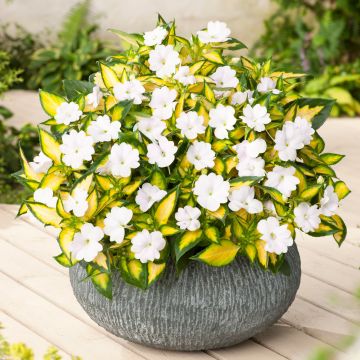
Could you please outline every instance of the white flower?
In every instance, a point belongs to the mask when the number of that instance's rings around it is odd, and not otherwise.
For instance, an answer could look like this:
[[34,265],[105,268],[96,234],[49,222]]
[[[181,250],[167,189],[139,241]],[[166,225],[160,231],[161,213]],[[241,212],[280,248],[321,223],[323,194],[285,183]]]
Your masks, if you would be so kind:
[[257,90],[261,93],[271,92],[274,94],[279,94],[280,92],[280,90],[276,89],[276,84],[271,78],[267,77],[263,77],[260,79],[260,83],[257,86]]
[[67,198],[63,200],[63,203],[65,211],[68,212],[72,211],[75,216],[80,217],[84,216],[88,208],[88,204],[87,200],[88,194],[84,189],[78,188],[73,191],[71,195],[69,194]]
[[295,190],[297,185],[301,181],[294,175],[296,170],[293,166],[287,167],[275,166],[273,170],[267,173],[267,179],[264,186],[272,187],[276,189],[281,192],[284,198],[288,198],[291,194],[291,192]]
[[56,206],[57,201],[57,197],[54,196],[53,191],[51,188],[47,187],[43,188],[39,188],[35,190],[33,195],[35,203],[36,202],[41,203],[51,208],[55,208]]
[[224,180],[221,175],[217,175],[213,173],[206,175],[201,175],[195,184],[193,191],[196,196],[197,194],[197,202],[203,207],[211,211],[217,211],[220,205],[227,202],[227,198],[229,194],[230,186],[229,182]]
[[217,70],[209,77],[215,82],[215,86],[221,88],[232,88],[236,87],[239,82],[239,81],[236,76],[236,71],[230,68],[232,67],[229,66],[221,66],[223,67],[218,67]]
[[147,145],[147,152],[148,160],[150,164],[157,164],[160,168],[168,166],[172,164],[175,159],[174,153],[178,150],[173,141],[169,141],[166,137],[160,137],[153,143]]
[[197,34],[201,42],[205,44],[207,43],[216,42],[223,42],[227,41],[231,31],[227,26],[226,23],[218,21],[209,21],[207,25],[207,29],[206,30],[198,31]]
[[156,45],[155,49],[150,51],[149,58],[150,69],[156,72],[156,76],[161,78],[165,77],[170,76],[176,72],[176,65],[180,64],[179,53],[175,51],[172,45]]
[[331,216],[335,214],[339,206],[339,200],[338,196],[335,192],[333,186],[329,185],[325,190],[322,198],[320,201],[320,208],[321,214],[327,216]]
[[204,119],[203,117],[198,115],[195,111],[190,111],[186,113],[184,112],[183,111],[180,115],[176,120],[176,127],[181,130],[181,134],[191,140],[196,139],[198,134],[202,134],[205,132]]
[[79,120],[83,112],[79,109],[79,105],[73,102],[68,103],[66,102],[62,102],[58,107],[56,111],[56,113],[54,117],[57,123],[59,124],[63,124],[68,125],[71,123]]
[[160,189],[156,186],[149,183],[144,183],[140,189],[138,191],[136,196],[135,201],[139,206],[141,211],[144,212],[148,211],[153,205],[154,203],[159,201],[167,194],[166,191]]
[[89,162],[92,158],[92,154],[94,154],[93,140],[91,136],[87,136],[84,131],[71,130],[69,134],[64,134],[62,137],[62,144],[60,145],[60,149],[63,154],[62,161],[67,165],[75,169],[80,168],[85,160]]
[[317,205],[312,205],[306,202],[302,202],[294,209],[295,223],[306,233],[316,230],[320,224],[321,221],[320,216],[321,213]]
[[166,126],[164,122],[159,119],[155,117],[151,117],[147,118],[141,118],[137,124],[137,129],[143,134],[151,140],[155,140],[161,137],[162,132],[165,130]]
[[304,118],[297,116],[294,121],[295,124],[298,131],[300,132],[303,144],[305,145],[309,145],[312,139],[312,136],[315,132],[310,122]]
[[131,175],[131,170],[140,167],[139,158],[139,150],[135,149],[130,145],[126,143],[122,143],[120,144],[114,144],[111,149],[109,158],[108,163],[108,167],[110,171],[113,176],[127,177]]
[[87,262],[94,260],[103,247],[99,241],[105,236],[101,228],[90,223],[86,223],[82,225],[81,230],[74,235],[74,239],[69,245],[69,249],[77,260],[84,260]]
[[251,157],[243,159],[236,165],[236,169],[238,170],[238,174],[240,177],[243,176],[250,176],[263,177],[266,173],[264,168],[265,164],[265,160],[260,157],[254,158],[249,158]]
[[153,110],[153,115],[161,120],[166,120],[170,118],[176,106],[176,100],[177,94],[176,90],[172,89],[171,90],[165,86],[161,88],[157,88],[153,91],[151,100],[149,105]]
[[201,211],[196,207],[188,206],[183,207],[185,208],[178,208],[178,210],[175,214],[175,218],[177,221],[177,225],[183,230],[195,231],[196,230],[200,228],[200,223],[198,219],[201,215]]
[[239,91],[233,94],[231,98],[231,104],[234,105],[240,105],[247,101],[251,104],[254,101],[253,96],[254,91],[248,90],[242,91],[244,92]]
[[275,135],[275,144],[274,148],[278,151],[279,158],[284,161],[289,161],[287,160],[295,161],[297,156],[297,151],[307,145],[311,142],[312,136],[315,132],[311,125],[307,120],[297,116],[294,122],[290,121],[285,122],[282,129],[277,131]]
[[215,165],[214,161],[215,157],[215,152],[211,148],[211,144],[204,142],[199,142],[195,141],[189,148],[186,155],[189,162],[195,166],[196,170],[201,170],[205,168],[211,168]]
[[265,125],[271,122],[271,120],[270,116],[267,112],[267,108],[258,104],[257,104],[253,107],[249,104],[248,103],[243,110],[244,115],[240,117],[246,125],[258,132],[260,132],[265,130]]
[[98,116],[95,121],[91,122],[87,129],[87,133],[92,137],[95,143],[100,142],[106,142],[117,139],[120,131],[121,123],[118,121],[113,121],[112,123],[108,115],[104,115],[102,116]]
[[255,139],[254,141],[250,142],[246,140],[238,144],[233,147],[236,152],[239,159],[240,160],[247,158],[255,158],[259,156],[259,154],[263,153],[266,151],[267,145],[264,139]]
[[279,221],[274,217],[267,217],[269,218],[260,220],[257,226],[257,229],[261,235],[261,239],[265,241],[266,243],[264,247],[266,251],[280,255],[287,252],[288,247],[293,246],[293,240],[286,224],[280,225]]
[[162,235],[159,231],[150,232],[145,229],[135,235],[131,240],[132,245],[131,250],[134,254],[136,259],[139,259],[141,263],[146,263],[150,261],[153,261],[160,258],[160,251],[164,249],[166,245],[166,242]]
[[255,195],[254,188],[245,185],[241,187],[230,192],[229,199],[229,203],[228,205],[231,210],[236,212],[241,209],[245,209],[248,213],[253,214],[259,213],[263,211],[263,205],[259,200],[255,199]]
[[142,102],[142,96],[145,92],[145,89],[139,80],[135,79],[131,80],[129,80],[122,83],[119,82],[114,85],[113,90],[115,98],[120,101],[129,100],[133,100],[134,105],[135,104],[141,104]]
[[231,106],[225,106],[219,103],[216,108],[210,110],[209,114],[210,118],[209,122],[209,126],[215,128],[215,136],[219,139],[223,139],[228,138],[228,130],[234,130],[234,124],[236,123],[236,119],[234,115],[236,110]]
[[196,83],[196,79],[194,75],[190,72],[190,70],[189,66],[180,66],[178,70],[174,76],[174,79],[186,86],[189,85],[194,84]]
[[154,30],[146,32],[145,31],[144,38],[144,44],[147,46],[152,46],[156,45],[161,44],[163,40],[164,40],[168,33],[166,29],[160,26],[159,26],[154,29]]
[[98,107],[103,96],[103,94],[101,91],[99,86],[97,85],[96,84],[93,88],[92,93],[88,94],[86,97],[86,103],[94,108],[96,108]]
[[34,157],[33,162],[28,163],[35,173],[46,173],[52,165],[53,164],[52,160],[48,157],[41,151],[40,152],[37,156]]
[[113,207],[104,220],[104,233],[110,237],[110,241],[115,241],[116,243],[120,243],[123,241],[125,234],[125,228],[132,218],[133,212],[125,207]]

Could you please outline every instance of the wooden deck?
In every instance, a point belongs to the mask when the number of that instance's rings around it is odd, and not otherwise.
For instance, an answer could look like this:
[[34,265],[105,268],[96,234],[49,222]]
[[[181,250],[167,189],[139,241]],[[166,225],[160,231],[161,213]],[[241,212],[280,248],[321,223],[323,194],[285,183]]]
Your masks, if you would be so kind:
[[354,295],[360,285],[360,240],[359,215],[360,163],[357,158],[360,153],[360,124],[359,120],[340,123],[330,123],[327,132],[322,134],[331,145],[326,151],[334,151],[350,155],[337,169],[339,176],[346,180],[353,191],[350,200],[345,201],[341,213],[348,225],[348,239],[339,250],[332,238],[312,238],[302,235],[297,239],[302,261],[302,282],[295,301],[279,323],[252,339],[232,348],[194,353],[169,352],[143,347],[110,335],[92,321],[82,309],[73,296],[68,276],[67,269],[61,267],[52,259],[59,251],[52,231],[27,222],[23,219],[15,219],[16,206],[0,205],[0,321],[5,328],[4,335],[11,341],[24,342],[33,347],[38,360],[50,345],[55,345],[66,359],[70,359],[70,354],[79,355],[85,360],[134,360],[138,359],[159,360],[212,360],[257,360],[308,359],[309,354],[320,347],[329,347],[342,352],[341,343],[346,335],[353,334],[360,322],[360,306]]

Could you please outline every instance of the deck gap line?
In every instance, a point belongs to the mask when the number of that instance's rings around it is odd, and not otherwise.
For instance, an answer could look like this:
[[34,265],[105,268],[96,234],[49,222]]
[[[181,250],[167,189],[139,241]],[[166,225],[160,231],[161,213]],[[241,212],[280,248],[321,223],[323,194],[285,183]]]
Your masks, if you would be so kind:
[[[352,323],[353,324],[357,326],[360,326],[360,322],[358,322],[354,320],[349,317],[344,316],[339,313],[332,310],[322,305],[316,303],[311,300],[307,299],[307,298],[297,294],[296,297],[312,305],[325,311],[341,318]],[[355,300],[355,297],[354,298]]]
[[284,359],[291,360],[291,358],[289,358],[283,354],[274,349],[270,346],[264,343],[263,343],[256,338],[256,335],[250,339],[252,340],[256,343],[271,351],[284,358]]
[[[52,341],[46,337],[40,334],[34,329],[30,328],[19,319],[15,317],[6,310],[7,309],[1,308],[1,311],[9,317],[15,321],[19,323],[31,332],[35,334],[39,337],[43,339],[50,344],[60,350],[64,353],[69,356],[69,358],[73,355],[69,353],[67,351],[58,345],[53,343],[53,341]],[[44,355],[42,354],[38,354],[39,356]],[[19,342],[21,342],[21,339],[19,339]]]
[[310,273],[303,269],[302,268],[302,273],[306,274],[306,275],[324,283],[337,289],[345,292],[352,296],[355,296],[355,288],[354,291],[350,291],[344,288],[340,287],[339,287],[328,281],[324,279],[320,278],[315,275]]
[[123,342],[119,339],[111,337],[104,329],[99,326],[98,328],[93,325],[89,322],[89,323],[80,318],[72,312],[70,312],[66,309],[56,303],[52,300],[45,296],[44,296],[28,286],[28,285],[24,284],[17,279],[1,270],[0,271],[1,273],[12,280],[41,298],[55,306],[61,310],[65,312],[77,320],[90,327],[104,336],[112,341],[113,341],[119,344],[130,351],[140,356],[144,359],[147,360],[151,360],[151,358],[145,357],[144,356],[144,355],[140,353],[140,354],[136,351],[126,344],[122,343]]

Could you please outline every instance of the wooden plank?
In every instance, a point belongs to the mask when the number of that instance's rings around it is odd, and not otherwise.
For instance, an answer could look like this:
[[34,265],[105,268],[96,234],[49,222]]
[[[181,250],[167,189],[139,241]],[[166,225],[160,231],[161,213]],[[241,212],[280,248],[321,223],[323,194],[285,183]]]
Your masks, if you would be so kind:
[[[2,311],[0,309],[0,324],[4,327],[1,331],[1,333],[8,342],[12,344],[19,343],[24,343],[27,347],[31,348],[33,352],[36,359],[40,359],[40,357],[46,353],[48,349],[54,345],[47,341],[45,338],[41,337]],[[63,357],[63,359],[70,359],[70,355],[59,349],[58,350],[59,355]]]
[[360,265],[360,246],[355,246],[347,240],[339,247],[332,237],[329,236],[325,237],[311,237],[305,234],[297,234],[296,243],[301,247],[311,250],[317,254],[343,264],[344,265],[359,269]]
[[[0,263],[0,271],[18,282],[58,307],[67,312],[79,320],[91,326],[100,333],[125,346],[135,352],[149,359],[164,360],[169,358],[169,353],[167,352],[138,345],[111,335],[91,320],[76,300],[73,294],[69,279],[61,273],[55,271],[51,268],[17,248],[6,242],[0,240],[0,252],[5,260]],[[176,352],[171,352],[172,359],[183,359],[210,360],[211,357],[201,352],[193,353],[190,358],[190,353]]]
[[294,360],[301,360],[308,359],[314,350],[321,348],[333,348],[314,338],[301,332],[298,330],[286,324],[278,323],[273,326],[264,332],[256,336],[256,340],[270,349],[277,351],[281,348],[281,352],[286,358]]
[[304,273],[338,288],[351,294],[354,294],[359,286],[360,282],[360,272],[357,270],[321,256],[308,249],[299,246],[300,257],[301,255],[302,269],[303,273]]
[[360,324],[360,301],[354,296],[333,286],[329,285],[303,273],[301,284],[297,294],[297,296],[313,304],[356,324]]
[[344,340],[345,337],[353,333],[354,329],[360,329],[348,321],[340,317],[303,300],[297,297],[292,305],[282,318],[284,322],[300,329],[306,333],[330,345],[338,348],[340,343]]
[[69,353],[78,355],[86,359],[116,359],[120,358],[134,360],[143,358],[126,348],[120,344],[115,342],[73,316],[54,305],[4,274],[0,273],[0,279],[3,289],[9,289],[9,291],[3,291],[0,300],[0,306],[12,317],[16,319],[20,319],[23,324],[58,347]]

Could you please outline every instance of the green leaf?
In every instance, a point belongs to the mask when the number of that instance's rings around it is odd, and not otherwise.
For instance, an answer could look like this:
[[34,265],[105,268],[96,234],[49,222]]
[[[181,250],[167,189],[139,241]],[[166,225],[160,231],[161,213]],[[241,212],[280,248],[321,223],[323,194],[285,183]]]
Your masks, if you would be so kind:
[[63,253],[60,254],[54,257],[54,259],[61,265],[68,268],[72,267],[73,265],[67,256]]
[[160,227],[160,232],[165,236],[171,236],[176,234],[180,232],[180,229],[176,227],[165,224]]
[[41,149],[45,155],[49,157],[56,164],[60,164],[61,162],[61,156],[60,143],[57,141],[53,135],[41,128],[39,128],[39,140],[41,148]]
[[159,279],[164,272],[164,271],[166,267],[166,263],[157,264],[153,262],[149,262],[147,265],[148,279],[148,286],[150,286]]
[[70,100],[74,100],[76,98],[80,95],[86,95],[92,92],[92,90],[94,86],[92,83],[86,81],[74,80],[64,80],[63,83],[64,90],[68,99]]
[[117,35],[124,43],[132,46],[136,48],[140,45],[143,45],[144,41],[143,36],[139,34],[131,34],[115,29],[109,29],[109,31],[110,31]]
[[276,189],[271,187],[263,186],[258,185],[258,187],[264,191],[264,193],[270,195],[271,198],[275,201],[281,204],[285,204],[286,202],[283,197],[282,193]]
[[40,90],[39,95],[41,104],[44,110],[49,116],[54,117],[57,111],[57,108],[64,102],[66,102],[66,99],[62,97],[52,93],[44,91],[45,90]]
[[322,187],[322,185],[320,184],[316,184],[306,188],[305,190],[301,192],[300,196],[304,201],[308,201],[312,199],[313,197],[317,195]]
[[92,267],[89,263],[86,268],[86,270],[88,274],[91,278],[91,280],[95,287],[101,294],[109,299],[112,299],[112,282],[111,275],[107,273],[103,272],[97,268]]
[[220,241],[220,234],[218,228],[214,226],[210,226],[210,227],[205,228],[204,233],[205,237],[209,240],[214,243],[219,243]]
[[339,199],[340,200],[344,199],[351,191],[347,186],[345,182],[343,181],[339,181],[334,184],[334,190],[337,195]]
[[115,84],[119,83],[119,80],[114,70],[110,68],[110,67],[103,63],[100,63],[100,69],[102,78],[106,88],[111,89]]
[[177,238],[175,242],[175,249],[176,261],[180,261],[178,260],[187,252],[196,246],[202,239],[202,230],[198,229],[200,230],[192,231],[187,231]]
[[178,187],[177,187],[173,189],[161,200],[156,209],[154,217],[156,221],[159,225],[165,224],[167,223],[169,218],[173,212],[175,208],[178,197],[179,191],[178,192]]
[[204,81],[204,89],[203,91],[204,95],[209,102],[215,104],[216,100],[214,92],[211,88],[208,83]]
[[126,258],[122,258],[120,262],[120,271],[123,278],[128,283],[138,287],[142,289],[146,289],[148,284],[148,271],[147,264],[143,264],[138,260],[134,259],[134,260],[127,261]]
[[28,208],[35,217],[44,224],[46,225],[50,225],[55,227],[59,227],[60,223],[63,219],[57,214],[56,209],[47,207],[46,205],[40,203],[32,202],[27,202],[27,206]]
[[167,183],[166,178],[162,171],[159,169],[154,169],[150,177],[150,182],[151,184],[156,186],[160,189],[165,190],[167,189]]
[[227,265],[232,262],[235,258],[240,248],[239,246],[228,240],[223,240],[218,244],[212,244],[210,245],[198,254],[190,258],[191,259],[203,262],[208,265],[214,266],[218,267]]
[[123,121],[129,112],[132,106],[133,102],[132,100],[126,100],[118,103],[114,106],[111,108],[110,112],[111,120],[114,121]]
[[336,164],[342,160],[345,156],[346,155],[342,155],[333,153],[325,153],[321,155],[320,154],[321,159],[328,165],[332,165]]

